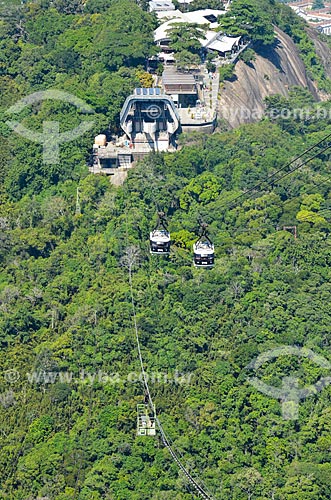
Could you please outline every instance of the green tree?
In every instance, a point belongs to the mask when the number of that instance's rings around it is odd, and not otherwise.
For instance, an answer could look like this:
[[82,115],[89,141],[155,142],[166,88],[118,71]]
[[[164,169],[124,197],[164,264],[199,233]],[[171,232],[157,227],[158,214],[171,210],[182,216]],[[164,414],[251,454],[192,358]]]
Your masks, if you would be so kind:
[[139,81],[141,86],[145,88],[149,88],[153,87],[154,83],[154,81],[153,76],[149,73],[143,70],[138,70],[136,73],[136,75]]
[[257,0],[233,0],[229,10],[225,15],[220,17],[219,22],[219,30],[231,35],[245,35],[258,44],[269,45],[273,43],[275,38],[273,26],[270,18],[264,9],[262,4]]
[[325,8],[325,5],[323,0],[314,0],[312,6],[312,10],[322,9]]
[[201,42],[205,37],[205,33],[208,25],[200,25],[193,23],[172,23],[167,32],[170,39],[170,45],[172,49],[176,52],[187,51],[196,54],[200,53],[201,47]]
[[255,61],[256,59],[256,55],[253,49],[248,48],[241,53],[239,57],[240,59],[241,60],[247,64],[248,64]]
[[226,80],[232,80],[230,79],[234,76],[235,70],[235,65],[233,64],[226,64],[219,67],[220,82],[224,82]]
[[187,50],[181,50],[177,52],[176,51],[175,57],[176,67],[181,70],[186,70],[190,69],[199,65],[200,61],[200,59],[198,55]]
[[320,497],[320,491],[318,485],[315,484],[312,478],[304,476],[294,476],[289,478],[285,485],[281,490],[281,494],[285,496],[289,500],[296,499],[301,500],[318,500]]

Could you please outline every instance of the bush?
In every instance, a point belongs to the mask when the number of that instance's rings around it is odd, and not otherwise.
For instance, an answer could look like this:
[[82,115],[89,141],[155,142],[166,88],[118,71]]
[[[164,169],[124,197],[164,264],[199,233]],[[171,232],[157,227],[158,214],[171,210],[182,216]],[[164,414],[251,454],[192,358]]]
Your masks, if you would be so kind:
[[239,59],[246,63],[247,64],[251,63],[251,62],[256,60],[256,55],[254,50],[249,48],[245,50],[240,54]]
[[209,73],[210,72],[215,72],[216,68],[215,64],[210,61],[208,61],[207,60],[206,67]]
[[220,82],[222,82],[226,80],[231,80],[231,79],[234,75],[235,65],[233,64],[227,64],[225,65],[220,67],[219,70],[220,78]]

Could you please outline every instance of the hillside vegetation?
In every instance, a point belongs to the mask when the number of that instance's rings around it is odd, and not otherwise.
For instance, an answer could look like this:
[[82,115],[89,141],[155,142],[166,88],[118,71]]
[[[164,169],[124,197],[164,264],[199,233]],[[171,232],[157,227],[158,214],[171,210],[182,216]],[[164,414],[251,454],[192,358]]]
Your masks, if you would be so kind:
[[[154,156],[132,172],[125,187],[115,190],[104,177],[89,176],[79,182],[83,215],[75,215],[75,182],[69,180],[38,195],[3,204],[1,211],[2,235],[1,328],[2,344],[1,364],[5,370],[16,369],[22,376],[15,385],[2,379],[2,395],[7,394],[2,410],[2,484],[4,498],[21,499],[42,494],[55,499],[100,499],[191,498],[167,452],[160,446],[159,439],[135,437],[135,406],[143,400],[143,385],[126,381],[128,373],[139,371],[132,324],[126,257],[133,245],[139,256],[133,280],[139,328],[148,373],[184,374],[183,384],[150,383],[162,423],[184,455],[185,463],[203,471],[203,478],[218,498],[246,499],[249,484],[256,498],[303,499],[327,499],[330,495],[329,431],[330,409],[330,389],[301,403],[299,421],[283,421],[279,402],[261,394],[248,384],[246,365],[260,353],[283,344],[305,346],[324,356],[329,352],[330,319],[329,292],[331,247],[329,242],[330,190],[328,156],[321,157],[303,170],[233,206],[227,202],[303,149],[301,130],[284,131],[279,125],[266,122],[204,139],[176,155]],[[190,249],[199,215],[210,223],[210,232],[218,251],[214,270],[205,272],[192,269]],[[284,357],[261,369],[261,376],[273,385],[281,385],[282,376],[296,374],[304,386],[317,381],[324,371],[308,361],[301,364]],[[147,246],[148,231],[155,222],[156,203],[167,210],[175,246],[169,261],[149,256]],[[305,147],[322,137],[330,127],[317,124],[305,136]],[[67,384],[59,376],[53,384],[43,376],[43,372],[73,373],[74,380]],[[82,370],[87,374],[106,373],[111,379],[80,382]],[[299,238],[295,241],[290,233],[276,230],[277,226],[298,224]],[[31,384],[25,374],[35,372],[41,377]]]
[[[331,496],[330,386],[300,402],[298,420],[284,420],[281,402],[259,392],[247,380],[252,374],[248,366],[259,354],[283,345],[305,347],[330,360],[330,323],[331,207],[330,156],[328,151],[287,177],[272,183],[260,182],[331,132],[329,102],[317,107],[308,91],[296,88],[287,97],[273,96],[266,101],[268,110],[310,108],[306,119],[270,115],[257,124],[246,125],[230,132],[183,138],[183,148],[175,154],[154,154],[131,171],[124,186],[115,189],[106,177],[87,175],[86,158],[93,131],[78,140],[61,146],[61,164],[43,165],[41,147],[14,135],[2,121],[0,233],[0,361],[3,373],[0,379],[0,497],[7,500],[24,500],[45,497],[52,500],[190,500],[194,495],[159,437],[136,437],[136,404],[145,401],[133,327],[128,265],[133,262],[133,292],[143,356],[159,418],[183,458],[183,463],[202,479],[217,500],[329,500]],[[153,49],[151,32],[155,19],[129,0],[114,3],[101,15],[107,1],[90,0],[81,14],[78,3],[57,1],[51,7],[47,1],[24,6],[24,34],[19,36],[10,20],[2,21],[2,110],[30,92],[51,88],[64,89],[86,100],[94,109],[95,131],[116,127],[117,114],[125,96],[135,83],[137,67]],[[283,356],[265,363],[255,374],[270,386],[281,387],[284,377],[296,377],[303,388],[331,374],[310,360]],[[82,118],[72,106],[46,101],[22,112],[21,119],[26,126],[38,128],[44,119],[59,118],[69,131]],[[211,271],[194,269],[191,250],[200,217],[207,222],[216,250],[216,265]],[[148,238],[159,207],[166,211],[174,245],[170,257],[163,259],[149,255]],[[282,227],[297,225],[298,239]],[[75,207],[78,187],[80,207]]]
[[[154,18],[139,8],[133,0],[109,1],[89,0],[83,13],[75,13],[75,8],[79,10],[80,1],[63,2],[59,0],[52,2],[45,0],[17,8],[9,9],[0,24],[1,36],[0,86],[1,98],[1,130],[3,134],[3,149],[1,161],[2,191],[12,197],[19,197],[26,193],[32,193],[68,178],[78,179],[85,170],[92,137],[101,131],[114,132],[118,130],[119,113],[126,97],[139,82],[137,73],[148,55],[152,55],[155,49],[153,39]],[[4,114],[6,110],[21,98],[38,91],[44,91],[48,89],[66,91],[86,101],[94,110],[93,116],[85,116],[72,105],[54,100],[46,100],[31,107],[24,110],[17,117],[22,125],[33,130],[42,131],[42,121],[58,121],[62,131],[70,131],[83,120],[93,120],[94,125],[91,131],[74,142],[64,143],[61,148],[61,164],[44,166],[42,162],[42,147],[14,135],[4,122],[13,117]]]

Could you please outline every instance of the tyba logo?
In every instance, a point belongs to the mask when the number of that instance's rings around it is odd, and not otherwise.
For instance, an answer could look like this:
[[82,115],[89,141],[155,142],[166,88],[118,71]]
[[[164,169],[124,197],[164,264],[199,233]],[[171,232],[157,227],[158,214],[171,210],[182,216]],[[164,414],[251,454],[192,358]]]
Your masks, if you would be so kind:
[[[282,402],[282,415],[285,420],[294,420],[298,419],[299,406],[299,402],[310,396],[318,393],[325,387],[331,383],[331,377],[324,377],[314,384],[301,389],[299,387],[299,379],[295,377],[284,377],[282,380],[282,388],[270,386],[265,383],[257,377],[252,377],[247,379],[249,383],[262,393],[279,400]],[[281,347],[273,349],[261,354],[245,368],[251,370],[256,370],[262,366],[266,362],[282,356],[295,356],[309,359],[320,367],[326,369],[330,369],[331,365],[328,360],[308,349],[304,348],[288,346],[281,346]]]
[[[5,123],[18,134],[29,140],[43,145],[43,162],[47,164],[54,164],[59,163],[59,145],[63,143],[73,141],[91,129],[94,125],[94,121],[83,121],[77,127],[70,131],[60,132],[60,125],[58,121],[43,121],[43,132],[36,132],[28,129],[18,122],[9,120]],[[94,112],[92,108],[82,100],[71,94],[63,91],[51,90],[47,90],[34,93],[22,99],[8,109],[5,114],[12,114],[19,113],[28,106],[46,100],[55,100],[72,104],[81,112],[87,114],[93,114]]]

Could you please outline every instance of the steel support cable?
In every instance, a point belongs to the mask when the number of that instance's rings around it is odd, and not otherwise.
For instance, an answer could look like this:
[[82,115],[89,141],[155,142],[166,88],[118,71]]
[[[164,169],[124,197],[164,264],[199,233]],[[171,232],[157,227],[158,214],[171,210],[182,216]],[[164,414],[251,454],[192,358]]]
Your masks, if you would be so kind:
[[[210,494],[206,493],[205,489],[199,485],[199,484],[191,475],[181,461],[172,447],[169,439],[166,434],[157,416],[156,421],[161,434],[162,441],[168,450],[180,469],[184,474],[190,483],[196,490],[201,497],[206,500],[213,500],[213,498]],[[136,316],[136,311],[134,299],[132,277],[132,268],[133,267],[129,266],[129,280],[132,310],[133,321],[138,352],[143,378],[143,382],[148,396],[149,403],[154,412],[155,407],[153,401],[150,391],[146,374],[144,366],[140,343],[137,321]]]
[[[143,379],[143,383],[147,394],[150,407],[154,413],[155,408],[149,387],[144,365],[141,348],[138,329],[134,296],[132,276],[132,270],[133,262],[129,262],[128,266],[129,282],[131,301],[133,322],[138,353]],[[189,482],[195,489],[198,494],[205,500],[213,500],[212,496],[206,492],[204,488],[192,477],[177,455],[170,443],[170,441],[165,432],[158,418],[155,415],[155,419],[161,434],[162,441],[167,449],[168,449],[172,457]],[[126,214],[126,239],[128,245],[128,223],[127,210],[125,210]]]
[[[184,457],[180,450],[177,448],[175,444],[170,437],[165,435],[165,432],[161,425],[161,424],[158,418],[157,420],[157,424],[160,430],[160,431],[162,438],[162,442],[164,442],[164,445],[169,448],[170,453],[171,453],[174,457],[173,452],[176,456],[175,460],[177,461],[178,459],[178,454],[180,458],[184,459]],[[210,496],[206,498],[208,498],[212,499],[213,497],[206,486],[204,485],[202,481],[201,482],[206,493]],[[165,443],[163,439],[163,435],[166,436],[167,443]],[[179,467],[181,468],[181,463],[177,462]],[[151,259],[149,257],[149,263],[151,263]],[[150,269],[150,265],[149,268],[149,273],[151,273]],[[170,443],[171,449],[169,446]],[[166,355],[167,357],[167,352]],[[161,430],[162,427],[162,432]],[[201,469],[200,472],[201,474]]]
[[331,178],[327,178],[322,180],[321,181],[313,186],[315,188],[316,188],[331,181]]
[[[182,471],[189,481],[203,498],[212,500],[213,498],[211,494],[203,483],[203,488],[198,484],[196,480],[191,476],[189,472],[182,464],[178,455],[179,454],[183,459],[184,457],[178,449],[176,454],[175,448],[176,448],[174,444],[171,440],[166,434],[158,418],[156,416],[156,421],[160,431],[163,443],[168,449],[178,466]],[[155,196],[153,188],[151,193],[157,211],[160,212],[160,208]],[[165,230],[168,230],[166,226],[163,226]],[[159,219],[162,223],[163,223],[163,219]],[[210,241],[208,237],[206,238]]]
[[[279,177],[268,183],[266,184],[268,185],[272,185],[277,182],[281,180],[307,164],[311,161],[318,157],[318,156],[326,151],[331,148],[331,143],[328,144],[328,145],[324,147],[321,151],[319,151],[314,155],[303,162],[288,172],[285,173]],[[247,192],[237,197],[239,198],[246,195],[248,193]],[[326,181],[323,181],[323,182],[313,187],[318,187],[319,185],[324,183]],[[261,183],[265,182],[267,181],[263,181]]]
[[300,168],[313,159],[331,147],[330,143],[326,148],[325,148],[320,151],[312,157],[301,164],[300,166],[293,169],[277,179],[276,179],[271,182],[268,182],[272,179],[289,167],[297,161],[327,140],[331,138],[331,132],[321,140],[316,143],[282,167],[272,174],[264,179],[260,181],[255,185],[247,190],[246,192],[239,195],[232,199],[228,204],[229,208],[231,208],[231,205],[238,200],[246,196],[254,191],[265,183],[268,185],[272,184],[277,181],[290,174],[299,168]]
[[[169,451],[171,455],[176,462],[181,471],[182,471],[188,480],[194,487],[199,494],[204,498],[208,500],[212,500],[213,498],[211,494],[206,492],[207,488],[203,484],[203,488],[199,485],[195,479],[191,476],[189,472],[181,462],[179,458],[174,449],[174,444],[171,444],[171,440],[166,434],[161,424],[160,420],[156,416],[156,422],[160,431],[163,443]],[[155,408],[149,388],[142,357],[139,339],[138,328],[136,319],[135,306],[133,295],[132,274],[131,269],[129,269],[129,277],[131,296],[132,309],[134,313],[133,317],[134,319],[134,324],[140,362],[145,387],[150,405],[153,411]],[[156,208],[158,212],[160,212],[160,208],[157,202],[152,189],[152,197]],[[159,222],[163,222],[161,218]],[[164,229],[168,229],[164,225]],[[181,453],[178,451],[179,455]]]
[[156,416],[156,421],[158,425],[161,435],[162,441],[169,450],[173,458],[186,477],[196,490],[202,498],[208,500],[212,500],[213,497],[203,489],[191,475],[183,465],[175,452],[172,447],[158,418]]
[[321,151],[317,152],[316,154],[309,158],[299,165],[294,168],[288,172],[287,172],[270,183],[268,184],[274,184],[274,182],[277,182],[282,179],[293,173],[295,171],[301,168],[307,164],[314,159],[318,157],[318,156],[326,151],[331,148],[331,143],[328,144],[328,145],[324,147]]
[[[331,137],[329,133],[324,139],[313,145],[273,174],[257,184],[244,193],[231,200],[230,204],[239,199],[245,196],[259,187],[265,182],[269,185],[279,181],[305,165],[317,157],[322,153],[331,148],[331,144],[329,144],[320,151],[299,165],[283,175],[274,179],[279,173],[283,171],[311,151]],[[188,480],[203,499],[210,500],[214,498],[204,490],[190,474],[182,463],[173,449],[158,417],[156,417],[156,422],[161,434],[162,441],[170,453],[175,462]],[[137,346],[144,384],[148,397],[149,403],[154,412],[155,407],[153,401],[149,388],[143,361],[139,337],[136,315],[132,279],[132,265],[129,265],[129,281],[133,316],[133,320]],[[269,181],[273,178],[272,182]]]
[[133,322],[134,326],[136,342],[137,346],[138,354],[140,362],[141,370],[143,377],[143,381],[148,397],[149,403],[154,412],[154,405],[149,388],[146,374],[143,361],[140,343],[138,329],[135,306],[133,290],[132,275],[132,269],[129,265],[129,282],[131,299],[132,309]]

